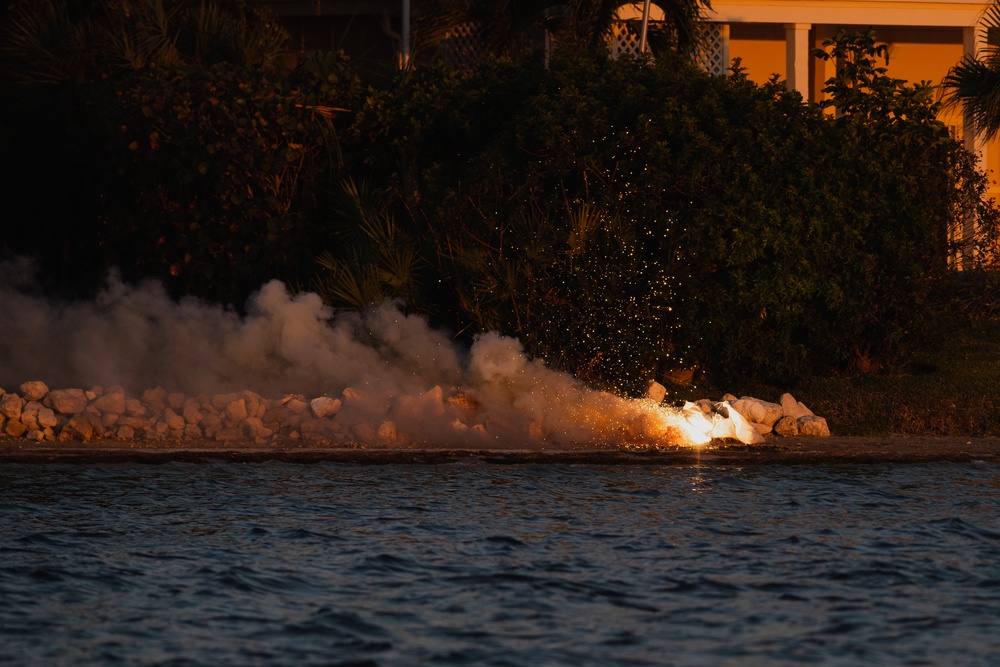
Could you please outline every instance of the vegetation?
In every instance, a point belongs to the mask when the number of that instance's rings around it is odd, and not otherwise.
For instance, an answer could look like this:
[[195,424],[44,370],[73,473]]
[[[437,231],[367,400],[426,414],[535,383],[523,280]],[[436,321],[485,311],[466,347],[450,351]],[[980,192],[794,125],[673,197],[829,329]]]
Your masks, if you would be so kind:
[[[965,317],[960,315],[943,320],[944,332],[938,347],[923,351],[905,371],[875,374],[858,372],[809,379],[793,390],[794,396],[827,420],[834,435],[849,436],[899,434],[962,437],[997,436],[1000,432],[1000,319],[984,316]],[[670,384],[671,394],[677,402],[708,397],[717,401],[725,392],[775,401],[790,388],[742,378],[724,385],[705,377],[685,385]],[[977,300],[981,299],[985,289],[995,288],[996,276],[980,276],[972,280]]]
[[1000,130],[1000,46],[995,38],[1000,30],[1000,3],[995,0],[986,7],[980,26],[985,50],[981,53],[970,53],[953,67],[943,81],[946,104],[953,107],[961,106],[970,114],[976,131],[983,134],[987,140],[994,138]]
[[[971,155],[948,136],[930,89],[887,76],[884,48],[871,32],[836,36],[816,56],[841,63],[823,105],[805,104],[778,79],[757,86],[735,62],[730,77],[713,77],[697,69],[683,52],[682,19],[654,57],[612,59],[581,36],[559,40],[547,61],[513,48],[541,14],[514,15],[511,3],[493,3],[497,48],[471,71],[459,71],[425,55],[421,66],[384,79],[365,79],[338,54],[300,54],[293,64],[283,57],[273,20],[232,0],[46,0],[12,3],[4,19],[0,144],[5,148],[3,195],[10,201],[39,179],[62,196],[31,203],[30,222],[5,240],[10,250],[41,255],[55,286],[72,292],[95,284],[110,265],[131,279],[156,278],[181,293],[237,304],[268,278],[319,291],[332,306],[358,308],[392,297],[466,337],[489,329],[520,337],[529,352],[599,387],[636,395],[653,379],[691,377],[699,387],[800,389],[836,420],[843,414],[823,387],[888,388],[949,372],[958,363],[927,357],[944,340],[959,344],[974,332],[940,316],[959,293],[948,266],[955,226],[974,214],[986,249],[994,242],[1000,218]],[[562,35],[598,34],[606,17],[580,14],[585,3],[566,3]],[[704,2],[675,2],[680,17],[694,18]]]

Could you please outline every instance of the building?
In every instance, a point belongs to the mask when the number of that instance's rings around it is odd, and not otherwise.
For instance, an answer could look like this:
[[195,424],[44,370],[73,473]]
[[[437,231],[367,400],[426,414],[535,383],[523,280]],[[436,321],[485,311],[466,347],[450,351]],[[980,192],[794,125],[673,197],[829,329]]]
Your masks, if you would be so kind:
[[[809,101],[820,101],[825,81],[833,74],[834,63],[816,59],[811,51],[842,29],[852,31],[873,28],[879,41],[889,44],[889,75],[912,82],[929,81],[936,86],[965,55],[977,53],[985,46],[979,22],[989,2],[964,0],[711,0],[712,9],[706,17],[707,48],[698,56],[699,65],[716,74],[725,75],[733,58],[739,57],[751,80],[763,82],[775,74]],[[304,48],[343,49],[359,61],[383,67],[400,66],[408,57],[410,11],[421,0],[259,0],[270,6],[289,28],[297,46]],[[952,110],[941,116],[956,138],[961,139],[987,171],[1000,167],[1000,142],[985,143],[972,132],[960,111]],[[638,0],[625,12],[634,18],[643,8],[643,0]],[[652,4],[654,18],[659,8]],[[631,47],[638,45],[633,34]]]
[[[712,0],[712,11],[709,16],[719,49],[724,49],[728,59],[740,57],[749,77],[760,83],[776,73],[808,100],[820,101],[824,83],[833,73],[834,63],[820,61],[810,52],[843,28],[849,31],[873,28],[878,40],[889,45],[888,74],[911,82],[928,81],[937,86],[954,65],[966,55],[980,51],[984,45],[978,23],[988,3],[961,0]],[[960,113],[953,111],[942,116],[956,137],[963,139],[967,147],[978,155],[983,166],[989,168],[1000,165],[1000,147],[994,144],[986,145],[970,131]]]

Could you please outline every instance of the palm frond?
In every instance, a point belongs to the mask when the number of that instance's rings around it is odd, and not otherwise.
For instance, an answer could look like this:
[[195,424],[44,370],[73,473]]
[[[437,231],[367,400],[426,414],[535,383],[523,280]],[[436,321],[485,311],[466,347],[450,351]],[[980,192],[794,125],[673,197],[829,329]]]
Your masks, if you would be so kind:
[[976,132],[982,134],[988,141],[1000,133],[1000,2],[994,0],[984,11],[980,25],[980,29],[985,47],[982,53],[966,55],[959,63],[952,68],[942,81],[944,109],[954,109],[960,107],[970,116]]

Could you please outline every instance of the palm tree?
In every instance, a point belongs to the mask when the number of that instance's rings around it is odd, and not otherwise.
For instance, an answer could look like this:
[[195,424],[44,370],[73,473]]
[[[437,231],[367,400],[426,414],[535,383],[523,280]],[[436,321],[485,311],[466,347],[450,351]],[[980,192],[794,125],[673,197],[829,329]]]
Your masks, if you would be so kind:
[[0,23],[0,78],[20,84],[53,84],[92,81],[118,72],[155,66],[204,65],[223,62],[268,70],[282,67],[288,35],[268,10],[239,0],[14,0]]
[[961,106],[971,119],[976,132],[983,134],[986,140],[994,138],[1000,131],[1000,42],[995,38],[1000,32],[1000,0],[994,0],[984,12],[980,27],[985,47],[981,54],[967,54],[958,64],[954,66],[943,80],[945,106],[952,108]]

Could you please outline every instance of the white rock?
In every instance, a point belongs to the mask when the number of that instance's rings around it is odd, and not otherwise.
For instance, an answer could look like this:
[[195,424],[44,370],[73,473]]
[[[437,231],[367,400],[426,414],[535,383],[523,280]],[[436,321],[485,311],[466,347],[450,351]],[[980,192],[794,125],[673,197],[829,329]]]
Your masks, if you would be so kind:
[[59,420],[51,408],[41,407],[38,411],[36,420],[37,419],[38,426],[44,430],[53,428],[58,425]]
[[788,416],[796,418],[813,415],[813,412],[802,403],[798,401],[789,393],[786,393],[781,396],[781,404],[783,416]]
[[0,413],[12,420],[19,420],[22,411],[25,404],[25,400],[15,394],[6,394],[0,398]]
[[44,382],[38,381],[29,381],[20,385],[19,390],[20,395],[29,401],[40,401],[49,392],[49,388]]
[[830,436],[830,432],[825,418],[813,415],[808,415],[797,418],[797,423],[800,435],[826,437]]
[[647,397],[657,403],[661,403],[664,399],[666,395],[666,387],[654,380],[650,380],[647,390]]
[[102,414],[124,414],[126,411],[126,400],[123,392],[118,391],[106,393],[92,400],[91,404]]
[[775,424],[773,428],[776,434],[787,437],[797,436],[799,432],[798,426],[796,418],[789,416],[782,416]]
[[716,413],[712,418],[713,427],[708,434],[711,438],[734,438],[745,444],[758,444],[764,441],[763,436],[755,429],[734,409],[726,401],[716,404]]
[[238,423],[244,421],[248,416],[248,412],[245,400],[242,397],[227,404],[225,410],[226,418],[232,423]]
[[343,403],[338,399],[324,396],[312,399],[309,403],[309,407],[313,415],[318,418],[327,418],[336,415],[340,409]]
[[89,402],[83,389],[61,389],[59,390],[51,390],[44,399],[44,404],[61,414],[73,415],[83,413]]

